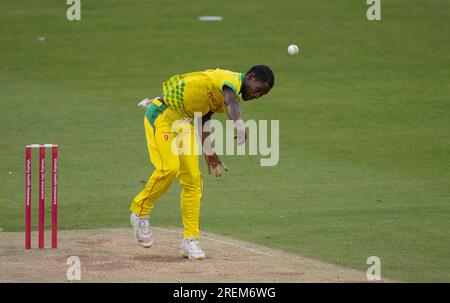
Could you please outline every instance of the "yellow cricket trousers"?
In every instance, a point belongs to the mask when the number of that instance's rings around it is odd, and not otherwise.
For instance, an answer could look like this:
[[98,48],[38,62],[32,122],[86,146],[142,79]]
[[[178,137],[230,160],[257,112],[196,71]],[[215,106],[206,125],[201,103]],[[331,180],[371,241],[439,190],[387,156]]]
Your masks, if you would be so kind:
[[[138,216],[146,216],[151,213],[155,203],[167,190],[177,177],[182,187],[181,192],[181,207],[182,221],[184,228],[184,239],[191,237],[199,238],[199,230],[200,204],[202,190],[202,179],[199,167],[199,157],[194,152],[197,142],[194,133],[194,129],[187,121],[172,131],[172,126],[173,122],[183,119],[176,112],[157,100],[155,99],[148,109],[145,116],[144,121],[147,143],[150,159],[155,169],[149,179],[144,189],[135,197],[130,206],[130,210]],[[176,137],[182,140],[180,146],[188,142],[191,153],[178,154],[172,150],[172,140]]]

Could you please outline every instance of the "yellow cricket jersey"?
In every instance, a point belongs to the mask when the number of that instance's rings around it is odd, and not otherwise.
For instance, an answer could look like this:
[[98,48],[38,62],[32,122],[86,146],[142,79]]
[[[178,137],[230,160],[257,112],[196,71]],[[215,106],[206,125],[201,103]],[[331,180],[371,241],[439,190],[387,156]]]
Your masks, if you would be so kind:
[[240,101],[241,88],[245,74],[219,69],[203,71],[172,76],[169,80],[163,83],[163,97],[165,102],[168,107],[174,110],[182,116],[192,118],[195,112],[201,112],[203,116],[209,112],[222,113],[226,110],[224,99],[222,95],[222,90],[225,85],[230,88],[235,92],[238,97],[238,101]]

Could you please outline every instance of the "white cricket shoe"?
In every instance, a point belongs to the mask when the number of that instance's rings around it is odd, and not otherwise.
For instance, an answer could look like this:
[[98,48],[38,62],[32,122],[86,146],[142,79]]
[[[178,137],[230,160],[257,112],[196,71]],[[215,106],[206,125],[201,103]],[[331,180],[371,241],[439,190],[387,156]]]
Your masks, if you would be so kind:
[[202,260],[206,258],[205,254],[201,249],[198,242],[195,238],[191,237],[182,241],[181,248],[181,253],[180,251],[181,256],[188,258],[191,260]]
[[152,246],[153,242],[153,237],[152,232],[150,228],[150,224],[148,216],[143,217],[139,217],[137,216],[133,213],[131,213],[130,218],[130,220],[134,230],[134,236],[137,242],[142,245],[142,246],[147,248]]

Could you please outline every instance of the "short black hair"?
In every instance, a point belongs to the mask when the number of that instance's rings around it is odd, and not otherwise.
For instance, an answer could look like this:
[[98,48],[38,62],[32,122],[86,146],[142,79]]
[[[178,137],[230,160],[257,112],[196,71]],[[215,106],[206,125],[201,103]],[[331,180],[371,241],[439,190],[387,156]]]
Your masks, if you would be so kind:
[[274,85],[274,75],[272,71],[268,66],[264,65],[256,65],[251,68],[246,74],[254,73],[256,79],[263,82],[268,83],[268,84],[271,89]]

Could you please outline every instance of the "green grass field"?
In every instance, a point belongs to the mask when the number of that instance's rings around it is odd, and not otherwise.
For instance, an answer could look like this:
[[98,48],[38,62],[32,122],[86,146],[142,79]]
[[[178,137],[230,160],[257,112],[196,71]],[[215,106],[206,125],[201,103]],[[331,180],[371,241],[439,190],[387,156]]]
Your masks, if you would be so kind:
[[[267,64],[275,70],[276,82],[273,91],[261,100],[243,105],[244,118],[280,120],[280,161],[276,167],[259,167],[259,157],[223,157],[230,171],[221,179],[208,176],[202,160],[205,188],[202,203],[202,230],[222,234],[365,271],[367,256],[381,257],[383,277],[406,281],[450,282],[450,29],[448,25],[450,6],[449,1],[382,1],[382,21],[367,21],[365,1],[281,1],[189,1],[82,1],[81,21],[67,22],[65,1],[0,1],[0,226],[4,232],[23,230],[24,172],[24,145],[32,143],[56,143],[60,145],[60,224],[63,229],[129,226],[129,203],[141,189],[152,171],[146,150],[142,111],[136,105],[143,97],[160,95],[162,82],[173,74],[219,67],[243,72],[253,64]],[[157,205],[152,217],[153,226],[180,226],[179,187],[177,182]],[[197,22],[199,15],[222,15],[225,21],[218,23]],[[299,56],[289,56],[285,50],[290,43],[300,44]],[[37,41],[39,36],[46,36],[44,44]]]

